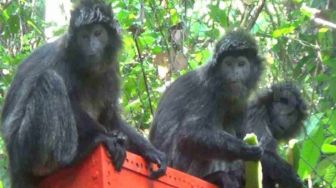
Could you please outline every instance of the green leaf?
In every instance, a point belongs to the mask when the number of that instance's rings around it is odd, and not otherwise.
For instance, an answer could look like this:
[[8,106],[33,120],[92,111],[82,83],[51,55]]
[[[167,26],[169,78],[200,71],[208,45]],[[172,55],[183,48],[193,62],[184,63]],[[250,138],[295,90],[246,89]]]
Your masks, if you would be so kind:
[[39,34],[43,34],[43,33],[36,25],[32,20],[28,20],[27,23],[33,27]]
[[163,50],[161,46],[155,46],[152,50],[153,54],[158,54],[162,52]]
[[274,31],[273,31],[272,35],[274,38],[278,38],[285,35],[292,33],[295,31],[295,27],[293,26],[288,26],[290,27],[286,27],[278,29]]
[[155,38],[150,35],[144,35],[140,37],[141,45],[144,47],[148,46],[152,46],[156,40]]
[[336,146],[331,144],[323,144],[321,150],[322,148],[322,152],[326,154],[335,154],[336,152]]
[[334,144],[336,140],[336,138],[333,136],[326,138],[323,145],[322,144],[322,148],[321,148],[323,153],[328,154],[335,154],[336,152],[336,145]]
[[301,158],[299,162],[299,168],[298,172],[301,178],[304,179],[308,178],[310,174],[316,166],[320,157],[320,148],[322,144],[324,139],[323,140],[324,133],[323,129],[321,126],[317,126],[311,133],[304,142],[303,145],[301,153]]
[[336,166],[334,165],[330,165],[330,167],[329,165],[327,169],[326,167],[326,171],[324,175],[324,180],[331,183],[331,181],[334,188],[336,184],[335,180],[336,174]]
[[212,38],[218,38],[220,35],[220,31],[218,29],[214,28],[215,29],[212,29],[206,32],[209,37]]
[[311,9],[310,7],[304,6],[300,8],[301,13],[305,16],[310,17],[308,18],[313,18],[314,14]]
[[316,172],[316,176],[324,178],[324,182],[325,181],[329,184],[333,183],[335,181],[334,178],[336,174],[335,173],[334,168],[335,166],[334,161],[336,161],[336,155],[332,155],[334,156],[327,157],[321,161],[319,163],[317,167],[315,168]]
[[134,16],[132,20],[131,17],[133,17],[129,15],[131,15],[131,12],[126,9],[121,9],[117,16],[120,23],[126,28],[127,28],[132,25],[133,21],[134,22],[135,19]]
[[8,10],[4,10],[2,14],[4,16],[5,20],[9,20],[10,16],[9,15]]
[[228,26],[227,19],[227,15],[225,11],[226,10],[221,9],[216,5],[209,5],[208,7],[210,10],[209,16],[216,22],[218,22],[222,27],[226,27]]
[[180,22],[180,16],[178,14],[176,9],[170,9],[169,13],[170,11],[171,21],[171,25],[175,25]]
[[324,33],[329,31],[329,28],[324,27],[319,29],[319,33]]

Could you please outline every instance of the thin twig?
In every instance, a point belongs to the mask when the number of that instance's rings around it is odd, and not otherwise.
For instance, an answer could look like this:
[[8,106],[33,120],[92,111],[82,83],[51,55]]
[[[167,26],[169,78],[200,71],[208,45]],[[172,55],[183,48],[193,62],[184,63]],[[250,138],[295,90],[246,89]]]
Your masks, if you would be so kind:
[[139,62],[140,60],[141,69],[143,76],[145,86],[148,99],[150,110],[152,115],[155,113],[153,113],[154,111],[153,110],[152,103],[149,90],[147,79],[147,75],[145,74],[143,59],[142,55],[138,41],[138,38],[137,31],[134,35],[133,33],[133,38],[135,43],[138,56]]
[[[168,43],[166,35],[163,32],[163,27],[160,23],[159,26],[158,25],[159,32],[162,37],[162,39],[165,45],[166,51],[168,52],[169,56],[168,55],[169,63],[172,64],[173,62],[171,52],[169,48],[169,41]],[[160,20],[157,15],[155,6],[157,6],[153,4],[153,1],[151,1],[150,0],[149,5],[152,10],[152,14],[154,14],[154,17],[158,24],[159,23],[161,22],[158,20]],[[155,0],[154,1],[155,3]]]

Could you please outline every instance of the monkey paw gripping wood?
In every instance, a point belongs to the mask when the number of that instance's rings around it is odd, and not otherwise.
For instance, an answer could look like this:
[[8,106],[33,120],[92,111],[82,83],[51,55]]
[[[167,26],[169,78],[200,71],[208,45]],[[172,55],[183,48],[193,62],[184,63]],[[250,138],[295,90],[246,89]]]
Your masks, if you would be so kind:
[[40,183],[39,188],[110,188],[114,187],[123,188],[166,188],[170,187],[191,188],[215,188],[216,186],[205,181],[172,168],[167,168],[166,175],[156,180],[149,179],[149,170],[146,163],[142,157],[129,152],[127,152],[127,157],[120,172],[115,171],[107,152],[103,146],[99,146],[88,158],[79,164],[71,168],[63,169],[48,177]]

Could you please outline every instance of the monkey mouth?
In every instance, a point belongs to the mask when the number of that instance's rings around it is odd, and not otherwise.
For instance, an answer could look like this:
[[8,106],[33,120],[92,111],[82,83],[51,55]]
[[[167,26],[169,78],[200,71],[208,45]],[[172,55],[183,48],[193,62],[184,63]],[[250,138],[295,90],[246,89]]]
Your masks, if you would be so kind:
[[237,96],[240,96],[246,93],[246,89],[247,89],[243,83],[238,81],[233,81],[229,83],[229,87],[233,94]]
[[88,63],[93,64],[99,64],[102,60],[101,56],[97,54],[91,54],[93,55],[88,55],[87,58]]
[[231,81],[230,83],[229,81],[229,86],[232,88],[238,87],[242,84],[240,82],[236,81]]

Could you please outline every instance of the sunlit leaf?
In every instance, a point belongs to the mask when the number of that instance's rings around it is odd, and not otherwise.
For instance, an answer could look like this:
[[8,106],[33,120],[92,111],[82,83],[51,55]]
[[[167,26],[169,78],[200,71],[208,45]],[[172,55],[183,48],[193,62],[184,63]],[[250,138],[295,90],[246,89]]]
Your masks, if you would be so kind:
[[293,32],[294,32],[295,28],[294,26],[288,26],[290,27],[281,28],[274,31],[273,30],[272,36],[276,38],[283,36],[287,34],[289,34]]
[[10,17],[8,11],[9,10],[4,10],[6,11],[3,11],[2,15],[4,16],[5,20],[8,20]]
[[336,138],[334,137],[329,137],[326,139],[325,140],[322,146],[322,152],[326,154],[335,154],[336,152],[336,145],[334,143],[336,140]]
[[320,33],[324,33],[330,30],[328,29],[330,28],[323,27],[325,28],[320,28],[319,31]]
[[322,148],[322,152],[326,154],[335,154],[336,152],[336,145],[328,144],[323,144],[321,150]]
[[172,24],[173,25],[174,25],[180,22],[180,17],[177,13],[177,10],[175,9],[170,9],[170,13]]

